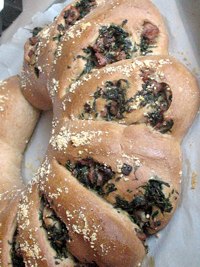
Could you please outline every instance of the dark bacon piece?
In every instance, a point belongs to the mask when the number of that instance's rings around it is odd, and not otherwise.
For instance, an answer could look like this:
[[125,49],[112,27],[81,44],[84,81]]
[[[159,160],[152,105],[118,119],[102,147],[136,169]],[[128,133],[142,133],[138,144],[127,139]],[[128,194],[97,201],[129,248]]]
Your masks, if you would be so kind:
[[87,15],[96,4],[96,1],[92,0],[82,0],[79,2],[77,2],[75,6],[71,6],[64,12],[64,16],[63,16],[65,20],[65,28],[67,29],[71,26],[75,24],[75,22],[81,19]]
[[158,37],[159,31],[158,27],[149,22],[145,22],[143,28],[142,37],[143,37],[148,40],[149,43],[154,43],[155,39]]
[[102,189],[105,184],[111,179],[112,179],[115,174],[110,167],[103,164],[101,164],[95,161],[91,158],[86,158],[80,160],[75,163],[71,163],[70,161],[67,162],[66,167],[72,174],[74,176],[83,184],[87,187],[95,190],[100,194],[102,194]]
[[122,27],[117,25],[112,24],[109,26],[102,26],[99,31],[99,35],[94,44],[89,46],[83,49],[87,56],[81,56],[85,61],[86,59],[86,64],[84,69],[81,75],[88,73],[94,68],[100,68],[105,66],[105,65],[113,63],[124,59],[128,59],[132,57],[132,53],[136,51],[129,37],[129,33],[125,31]]
[[96,56],[99,67],[102,67],[107,65],[107,61],[106,57],[102,54],[98,52],[94,54],[96,55],[94,56]]
[[73,25],[74,25],[74,23],[78,20],[80,15],[79,11],[75,7],[71,6],[70,9],[69,9],[64,12],[65,26],[66,29]]
[[29,41],[30,45],[34,46],[39,40],[39,38],[35,36],[30,38],[29,37]]

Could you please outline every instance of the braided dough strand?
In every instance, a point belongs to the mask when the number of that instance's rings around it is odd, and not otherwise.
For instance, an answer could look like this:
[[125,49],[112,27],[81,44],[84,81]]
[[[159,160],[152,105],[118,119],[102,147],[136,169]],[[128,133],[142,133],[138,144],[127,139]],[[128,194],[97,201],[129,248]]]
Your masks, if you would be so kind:
[[0,83],[0,117],[1,121],[0,130],[0,147],[1,151],[0,158],[1,163],[0,168],[1,177],[0,198],[0,266],[8,266],[11,262],[11,249],[16,228],[16,216],[19,200],[24,186],[21,177],[21,165],[24,151],[31,136],[37,122],[39,116],[39,112],[29,104],[22,94],[20,87],[19,76],[14,76]]
[[21,172],[21,168],[22,156],[29,140],[31,136],[35,126],[38,119],[39,112],[29,104],[24,97],[21,92],[19,80],[19,77],[15,76],[2,82],[0,86],[0,116],[1,120],[0,131],[0,145],[1,151],[0,158],[1,164],[0,168],[1,176],[1,183],[0,194],[5,193],[7,190],[12,191],[13,188],[22,188]]
[[[89,1],[94,3],[89,13],[85,14],[83,18],[76,20],[71,26],[65,23],[71,18],[69,14],[65,22],[63,18],[66,14],[78,2],[74,2],[71,6],[66,7],[51,25],[45,28],[35,37],[30,38],[25,45],[25,50],[24,65],[21,82],[24,95],[35,107],[44,110],[52,108],[51,102],[57,93],[62,97],[65,93],[65,88],[67,89],[73,81],[79,78],[84,72],[88,65],[86,61],[88,50],[95,46],[95,41],[103,28],[107,27],[113,34],[118,36],[119,32],[125,36],[125,40],[124,47],[128,46],[126,56],[123,51],[109,63],[111,63],[128,58],[133,58],[141,54],[140,47],[141,40],[145,23],[156,29],[155,37],[155,44],[153,40],[148,51],[144,53],[160,54],[167,55],[168,43],[168,38],[164,23],[158,11],[150,1],[146,0],[121,0],[119,1],[99,1],[95,4],[96,1]],[[94,68],[100,68],[110,62],[102,63],[105,60],[99,52],[96,53],[98,62]],[[63,90],[58,90],[58,84]]]

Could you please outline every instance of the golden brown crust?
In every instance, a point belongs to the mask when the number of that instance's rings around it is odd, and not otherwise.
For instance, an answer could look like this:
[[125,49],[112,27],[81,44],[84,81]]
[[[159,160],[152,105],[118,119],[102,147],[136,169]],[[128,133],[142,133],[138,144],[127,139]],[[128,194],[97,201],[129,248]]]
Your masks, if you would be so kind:
[[[49,25],[44,27],[36,36],[29,38],[25,44],[24,49],[24,63],[22,72],[21,77],[21,82],[22,88],[24,95],[36,108],[44,110],[48,110],[52,108],[52,101],[48,91],[48,85],[49,77],[57,50],[59,46],[59,40],[64,33],[68,29],[61,30],[61,32],[58,28],[60,24],[64,25],[64,19],[63,17],[66,11],[70,9],[78,1],[74,1],[73,5],[69,5],[63,9],[59,16],[57,16],[53,22]],[[98,6],[105,3],[103,2],[105,1],[97,0]],[[92,7],[96,9],[96,6]]]
[[[79,183],[67,170],[62,167],[54,160],[51,164],[50,174],[46,176],[44,180],[41,181],[41,188],[59,217],[64,221],[68,229],[71,241],[69,243],[69,251],[82,262],[86,261],[89,263],[94,262],[99,266],[128,266],[136,266],[139,264],[145,253],[144,247],[141,241],[137,238],[135,230],[136,226],[128,219],[124,215],[119,213],[106,203],[98,198],[94,193],[90,192],[81,185]],[[51,187],[47,186],[51,180]],[[67,185],[63,187],[63,183]]]
[[[38,38],[37,42],[33,47],[30,43],[30,40],[27,41],[24,47],[24,63],[22,72],[21,77],[22,77],[21,82],[22,89],[25,97],[29,100],[30,96],[34,103],[36,108],[46,110],[50,109],[52,105],[46,86],[50,71],[54,53],[56,49],[56,43],[51,40],[56,32],[56,22],[54,22],[50,25],[43,28],[41,32],[39,32],[36,38]],[[36,55],[34,61],[31,65],[30,60],[28,55],[32,49],[34,50]],[[37,61],[37,65],[33,63]]]
[[[121,0],[117,2],[113,1],[106,2],[104,1],[99,1],[98,5],[91,10],[95,10],[79,21],[60,34],[57,29],[58,25],[64,25],[63,20],[63,15],[66,10],[70,9],[71,6],[66,7],[52,24],[38,34],[39,41],[36,51],[36,64],[32,66],[27,59],[27,55],[30,46],[27,42],[25,50],[24,70],[22,76],[22,88],[27,99],[36,107],[42,109],[48,109],[52,106],[50,99],[54,99],[59,81],[59,85],[63,88],[67,88],[71,83],[75,79],[83,72],[85,61],[80,58],[86,56],[83,49],[93,45],[99,33],[99,30],[104,26],[115,25],[120,27],[126,21],[123,27],[125,32],[129,35],[128,39],[132,42],[133,50],[137,47],[137,53],[133,52],[128,58],[140,55],[139,43],[140,45],[142,31],[145,23],[150,23],[158,28],[158,37],[156,37],[156,42],[150,50],[155,54],[167,54],[168,44],[168,39],[164,23],[158,11],[152,3],[148,0],[138,1],[139,0],[129,1]],[[34,66],[39,67],[38,78],[36,78]],[[61,97],[64,93],[60,91]]]
[[[148,79],[153,80],[153,87],[157,86],[156,83],[167,85],[171,94],[171,101],[164,113],[164,119],[166,120],[173,119],[173,126],[166,133],[171,134],[179,140],[181,140],[191,125],[199,108],[200,96],[198,85],[194,76],[179,62],[175,58],[166,56],[147,56],[143,58],[137,58],[134,60],[128,60],[115,63],[102,69],[103,70],[94,71],[91,75],[85,76],[72,84],[68,91],[65,89],[65,96],[60,99],[57,95],[57,101],[55,105],[54,114],[55,117],[66,117],[69,119],[81,119],[81,116],[84,111],[84,105],[87,103],[91,103],[94,99],[94,95],[100,88],[104,88],[107,81],[111,81],[125,80],[129,83],[129,87],[127,89],[127,99],[129,99],[136,96],[138,92],[141,92],[145,83],[143,76],[144,69],[149,74]],[[145,113],[149,113],[149,106],[147,105],[141,108],[140,103],[145,99],[139,100],[137,99],[131,102],[131,112],[129,111],[124,112],[124,116],[118,119],[114,118],[113,121],[126,125],[148,123],[145,119]],[[92,117],[83,117],[83,119],[98,120],[105,120],[99,114],[97,118]],[[103,101],[97,107],[98,112],[102,111],[105,104]],[[188,110],[188,103],[192,106]],[[63,87],[59,87],[59,91],[61,91]]]
[[62,267],[66,266],[73,267],[74,265],[73,261],[70,257],[70,254],[64,261],[59,259],[56,253],[51,246],[47,236],[47,234],[43,226],[42,217],[43,217],[42,210],[42,206],[41,200],[42,196],[38,189],[38,184],[32,184],[34,185],[28,186],[22,197],[19,205],[17,221],[18,225],[18,242],[19,242],[24,263],[28,266],[53,266],[58,265]]
[[[109,167],[116,173],[112,179],[104,186],[105,191],[107,185],[111,184],[115,186],[115,190],[107,195],[103,196],[105,200],[115,206],[117,197],[130,202],[138,195],[140,195],[141,187],[146,185],[150,181],[155,178],[168,183],[170,187],[166,189],[166,197],[173,191],[180,192],[180,172],[181,168],[179,143],[169,136],[165,136],[150,129],[143,125],[139,126],[124,126],[106,122],[76,121],[62,121],[57,127],[56,131],[50,142],[49,156],[57,159],[64,167],[68,161],[73,162],[78,162],[82,159],[86,159],[90,158],[97,162]],[[161,221],[159,226],[152,226],[151,233],[157,232],[166,225],[174,212],[180,195],[176,193],[169,198],[173,208],[170,212],[162,213],[157,220]],[[125,164],[131,166],[136,171],[132,171],[128,176],[122,175],[120,168]],[[115,178],[121,177],[119,180]]]
[[[100,266],[121,266],[123,261],[126,266],[137,266],[141,261],[145,252],[141,240],[145,240],[147,234],[153,234],[160,230],[168,223],[176,208],[180,193],[181,163],[180,142],[192,121],[199,105],[199,95],[198,88],[194,79],[183,66],[171,57],[149,56],[149,57],[123,61],[93,72],[90,76],[80,79],[78,84],[73,85],[62,99],[55,98],[53,129],[48,152],[48,156],[40,169],[38,178],[32,186],[27,189],[26,197],[22,198],[22,207],[26,203],[25,211],[20,209],[19,214],[20,236],[19,240],[25,263],[34,264],[54,264],[53,259],[55,252],[52,248],[43,229],[39,228],[41,222],[38,215],[41,211],[41,196],[45,196],[49,206],[67,228],[70,242],[65,245],[72,260],[70,264],[74,264],[73,255],[81,262],[94,263]],[[85,104],[90,102],[98,88],[104,91],[113,89],[109,88],[105,90],[106,82],[114,82],[108,86],[116,86],[116,81],[124,81],[119,86],[130,85],[122,88],[128,92],[128,98],[133,97],[132,109],[120,119],[113,115],[108,122],[102,115],[89,118],[83,114]],[[137,102],[144,98],[133,98],[145,88],[152,94],[152,89],[159,92],[168,91],[170,100],[164,114],[164,119],[168,118],[169,114],[174,123],[172,128],[165,134],[159,132],[159,128],[153,129],[152,125],[146,125],[145,119],[141,119],[142,114],[149,111],[152,107],[148,106],[134,117],[134,112],[141,108]],[[105,168],[113,173],[109,181],[100,186],[104,193],[94,192],[93,183],[89,186],[80,180],[73,168],[77,164],[86,168],[90,179],[94,179],[90,168]],[[182,113],[176,112],[175,105],[183,111],[186,107],[182,104],[185,97],[193,103],[185,123],[177,128],[176,124],[183,120]],[[135,203],[139,199],[154,201],[152,206],[144,205],[131,210],[125,207],[131,203]],[[150,188],[160,194],[164,206],[159,206],[149,192]],[[105,98],[97,99],[96,105],[98,113],[105,108]],[[130,174],[124,174],[121,167],[125,165],[132,168]],[[29,252],[33,245],[39,252],[37,257]],[[129,219],[127,215],[136,220],[138,227]],[[178,95],[177,88],[182,88],[182,96]],[[112,231],[106,231],[107,227],[113,224]],[[103,256],[102,249],[105,253],[105,247],[111,249]],[[109,185],[115,189],[106,193]],[[147,82],[149,86],[149,78],[153,83],[150,87],[146,87]],[[96,232],[92,231],[97,225],[101,225]],[[172,74],[176,71],[176,85]],[[37,186],[38,181],[40,185],[38,191]],[[30,239],[29,234],[31,230],[32,234]],[[132,125],[138,121],[138,125]],[[32,230],[37,228],[36,233]],[[66,169],[59,165],[64,165]],[[114,236],[118,242],[114,241]]]
[[[85,264],[94,264],[101,266],[138,266],[145,254],[145,249],[143,243],[147,234],[153,234],[160,230],[168,223],[176,208],[178,202],[180,190],[181,159],[179,143],[192,121],[199,105],[198,90],[195,80],[181,64],[168,57],[150,56],[121,62],[92,73],[88,78],[82,80],[61,99],[57,98],[55,102],[53,129],[47,157],[39,171],[37,179],[28,187],[21,198],[18,212],[18,233],[17,240],[23,260],[27,266],[54,266],[58,263],[62,266],[76,266],[76,259]],[[132,97],[145,88],[160,90],[166,90],[172,94],[172,99],[165,113],[173,114],[174,125],[168,134],[159,133],[159,129],[153,129],[152,125],[146,126],[144,120],[140,117],[143,113],[136,114],[136,121],[133,114],[139,107],[137,97],[132,104],[134,108],[120,119],[113,115],[110,121],[105,121],[104,115],[88,118],[80,115],[84,110],[84,105],[90,101],[99,87],[102,91],[111,90],[113,85],[116,91],[119,85]],[[56,215],[56,224],[60,225],[64,223],[66,230],[66,252],[69,257],[63,256],[55,261],[56,251],[54,246],[45,229],[49,212]],[[90,179],[94,178],[90,168],[103,168],[113,174],[109,181],[101,185],[103,194],[98,192],[90,183],[91,191],[79,178],[73,168],[77,162],[88,169]],[[153,184],[165,206],[159,206],[154,198],[153,206],[144,205],[131,210],[125,207],[131,203],[135,203],[136,199],[152,200],[152,195],[146,192]],[[193,105],[185,123],[177,128],[175,124],[183,120],[182,114],[176,111],[173,104],[183,109],[184,92],[189,101],[190,97]],[[98,112],[105,107],[105,99],[97,99],[96,107]],[[16,226],[13,222],[14,217],[8,218],[9,232],[13,234]],[[131,171],[127,174],[122,171],[123,165],[131,167]],[[183,101],[177,93],[177,86],[182,88]],[[153,87],[143,87],[150,80],[154,82]],[[114,186],[114,190],[107,192],[108,184]],[[176,68],[176,87],[172,76]],[[108,81],[113,82],[108,89],[105,86]],[[47,200],[48,207],[44,206],[43,196]],[[3,254],[10,253],[8,246]],[[139,125],[133,125],[139,118]],[[131,221],[129,217],[135,220],[136,224]],[[2,233],[8,236],[3,228]],[[116,81],[123,81],[117,85]],[[101,183],[101,173],[99,177]]]
[[38,111],[32,107],[30,103],[25,100],[21,90],[18,76],[13,76],[6,80],[1,83],[0,93],[1,99],[1,110],[0,114],[1,118],[0,133],[0,138],[3,142],[11,145],[12,147],[22,151],[26,148],[27,141],[30,137],[32,133],[32,129],[36,122],[38,117]]
[[[80,56],[87,56],[83,53],[83,49],[94,44],[99,34],[99,30],[104,26],[114,25],[121,26],[123,21],[128,20],[124,27],[124,30],[129,33],[129,36],[134,46],[135,45],[140,43],[141,34],[144,22],[147,21],[155,25],[159,28],[159,36],[156,42],[156,47],[152,49],[154,54],[160,54],[164,55],[169,53],[167,52],[168,46],[168,39],[164,24],[159,13],[150,1],[132,1],[122,0],[118,6],[115,1],[114,3],[109,1],[110,7],[106,6],[106,13],[104,8],[98,12],[92,13],[90,17],[87,17],[82,24],[78,24],[73,27],[62,42],[61,45],[62,49],[61,53],[63,56],[57,58],[55,67],[52,70],[50,78],[49,87],[53,89],[54,80],[59,82],[59,87],[67,90],[72,82],[77,79],[84,69],[85,61]],[[59,97],[62,97],[65,93],[65,91],[58,90]],[[130,56],[133,58],[140,55],[139,51]],[[70,68],[63,68],[63,66],[69,66]],[[75,33],[81,31],[81,35]],[[137,16],[133,16],[136,12]],[[89,23],[93,21],[96,23]]]
[[24,97],[21,92],[20,88],[19,77],[15,76],[3,81],[0,85],[0,116],[1,120],[0,131],[0,144],[1,152],[0,157],[1,163],[0,167],[1,177],[1,186],[0,193],[4,193],[8,190],[10,191],[15,187],[19,188],[22,186],[22,182],[20,178],[21,174],[20,172],[22,156],[28,141],[31,136],[39,115],[38,111],[29,104]]
[[18,190],[16,191],[11,192],[11,194],[6,194],[6,196],[1,196],[1,204],[0,208],[4,207],[3,208],[0,213],[0,262],[0,266],[5,267],[9,266],[12,264],[11,253],[13,241],[13,237],[16,230],[16,217],[20,196],[20,190]]
[[0,200],[0,266],[5,267],[12,265],[11,252],[13,244],[13,239],[16,229],[16,217],[21,191],[24,186],[21,177],[21,169],[22,155],[31,136],[38,118],[39,112],[29,104],[22,94],[20,88],[19,77],[15,76],[0,82],[0,117],[1,121],[0,130],[0,147],[1,151],[0,158],[1,163],[0,167],[1,177]]

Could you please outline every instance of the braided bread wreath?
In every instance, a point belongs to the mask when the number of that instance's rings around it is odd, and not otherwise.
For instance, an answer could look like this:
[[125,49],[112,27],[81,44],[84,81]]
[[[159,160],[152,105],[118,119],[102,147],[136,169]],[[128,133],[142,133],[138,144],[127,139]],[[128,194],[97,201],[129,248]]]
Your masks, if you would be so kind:
[[[25,45],[24,67],[21,77],[15,76],[0,83],[0,106],[1,125],[0,137],[1,153],[0,224],[0,266],[90,266],[127,267],[140,266],[146,252],[145,240],[148,236],[156,233],[168,223],[176,208],[180,193],[181,159],[180,143],[194,119],[199,106],[199,90],[195,79],[182,64],[167,55],[168,43],[166,30],[159,13],[149,0],[134,0],[108,1],[82,0],[66,7],[52,24],[42,29],[37,28]],[[39,116],[39,110],[45,110],[53,108],[52,134],[45,159],[33,180],[26,187],[20,179],[20,166],[23,153]]]

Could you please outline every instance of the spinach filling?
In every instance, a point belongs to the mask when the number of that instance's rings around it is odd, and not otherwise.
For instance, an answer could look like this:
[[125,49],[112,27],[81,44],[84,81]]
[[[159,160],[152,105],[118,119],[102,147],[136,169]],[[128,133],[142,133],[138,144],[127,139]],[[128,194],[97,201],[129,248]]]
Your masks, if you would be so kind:
[[[68,231],[65,224],[63,223],[50,206],[50,205],[46,198],[42,194],[41,201],[40,219],[42,223],[42,226],[46,232],[47,236],[48,239],[52,247],[56,252],[55,263],[55,265],[59,265],[63,259],[64,259],[68,258],[67,243],[69,239]],[[78,267],[97,267],[99,266],[94,263],[83,263],[79,262],[79,260],[72,256],[75,262],[75,266]]]
[[36,65],[37,60],[36,57],[37,59],[35,52],[38,46],[39,40],[39,38],[38,33],[44,28],[39,27],[35,27],[32,31],[32,36],[33,37],[29,38],[29,42],[30,46],[32,46],[30,50],[29,51],[28,55],[29,57],[29,62],[28,62],[32,67],[33,65],[33,70],[36,77],[37,78],[39,78],[40,73],[39,69]]
[[40,71],[39,71],[38,67],[34,67],[34,72],[37,78],[39,78]]
[[140,47],[140,52],[142,56],[146,56],[145,55],[153,53],[153,50],[152,49],[156,46],[151,44],[150,44],[148,39],[144,36],[141,36]]
[[78,2],[75,5],[75,6],[78,11],[80,15],[79,14],[79,19],[83,18],[84,17],[89,13],[94,6],[96,6],[96,1],[94,0],[82,0]]
[[[162,222],[154,219],[161,213],[169,213],[172,211],[173,207],[170,201],[170,196],[176,192],[173,189],[167,198],[163,192],[163,187],[170,187],[169,184],[162,181],[155,175],[154,179],[150,179],[145,185],[140,187],[141,191],[137,196],[135,196],[131,202],[126,201],[119,196],[116,197],[115,207],[122,209],[129,213],[130,216],[133,220],[142,230],[146,234],[148,234],[149,230],[160,226]],[[145,219],[143,215],[141,215],[145,213]],[[153,219],[153,225],[151,224]]]
[[[147,123],[149,124],[157,130],[158,130],[162,133],[166,133],[166,132],[170,131],[173,126],[173,120],[171,119],[165,119],[164,114],[169,108],[171,104],[172,100],[172,95],[171,91],[169,87],[166,83],[159,83],[155,80],[148,78],[142,86],[142,90],[141,90],[135,95],[133,99],[130,99],[131,102],[136,103],[136,108],[141,108],[146,107],[147,111],[144,115],[147,119]],[[132,109],[132,107],[130,107],[130,112]],[[135,106],[133,109],[134,110]]]
[[84,59],[86,62],[85,67],[83,71],[80,76],[81,76],[87,73],[90,73],[93,68],[100,68],[108,64],[111,64],[118,61],[132,58],[135,52],[140,51],[140,55],[144,56],[154,51],[152,50],[155,46],[156,40],[159,34],[159,30],[158,27],[149,22],[145,22],[143,26],[143,30],[141,36],[140,43],[134,45],[130,39],[130,34],[123,29],[128,21],[124,20],[121,25],[112,24],[109,26],[103,26],[99,31],[99,35],[94,44],[87,47],[83,49],[85,56],[80,55],[77,57]]
[[[129,84],[127,80],[121,79],[117,81],[107,81],[104,88],[98,88],[96,92],[94,93],[93,100],[90,104],[86,103],[84,106],[84,112],[80,115],[80,119],[84,119],[95,118],[100,117],[108,121],[124,119],[124,114],[127,110],[127,89],[129,88]],[[99,111],[98,113],[97,106],[97,102],[100,98],[101,99],[105,101],[105,103],[104,110]]]
[[[106,183],[110,180],[115,176],[115,174],[110,167],[103,164],[101,164],[95,161],[91,158],[85,158],[87,159],[82,159],[74,163],[68,160],[66,164],[66,168],[72,173],[72,175],[78,179],[80,183],[81,183],[86,187],[95,190],[98,194],[102,195],[107,194],[116,190],[114,184]],[[103,189],[103,188],[106,184],[105,189]]]
[[36,37],[38,34],[43,28],[41,27],[35,27],[32,31],[32,37]]
[[32,37],[29,38],[29,43],[31,46],[35,46],[38,42],[39,41],[39,37],[37,36],[38,34],[43,28],[39,27],[35,27],[31,32],[32,32]]
[[[161,221],[157,219],[157,216],[162,213],[170,213],[173,208],[170,198],[174,193],[179,194],[173,190],[166,196],[163,191],[164,187],[171,187],[168,183],[161,181],[156,175],[144,185],[139,188],[139,194],[133,198],[132,202],[129,202],[118,195],[115,198],[115,208],[119,208],[129,213],[131,219],[139,226],[141,230],[138,230],[138,235],[140,239],[144,241],[148,233],[149,235],[149,230],[155,229],[161,225]],[[102,196],[106,196],[117,189],[113,183],[109,182],[111,179],[116,178],[116,174],[109,166],[101,164],[95,161],[91,158],[85,158],[87,159],[82,159],[76,162],[72,162],[68,160],[65,166],[72,174],[81,183],[86,187],[95,190],[98,194]],[[129,175],[133,169],[133,167],[127,164],[123,164],[121,170],[125,176]]]
[[13,236],[13,241],[8,243],[11,245],[11,252],[10,250],[11,255],[12,265],[16,267],[25,267],[25,263],[24,263],[22,255],[20,250],[20,246],[17,240],[18,233],[18,229],[16,227],[16,229]]
[[63,260],[61,259],[65,259],[68,257],[67,244],[69,240],[68,230],[67,230],[66,226],[51,208],[47,200],[43,195],[41,198],[41,203],[40,218],[42,225],[41,225],[45,231],[47,236],[47,238],[50,243],[52,248],[55,250],[56,254],[56,259]]
[[[165,119],[165,113],[169,108],[171,104],[172,98],[172,93],[169,87],[166,83],[160,83],[155,80],[148,78],[143,79],[142,89],[136,93],[133,97],[128,98],[127,94],[130,87],[129,83],[126,79],[122,79],[115,81],[107,81],[104,86],[100,88],[98,87],[96,92],[93,95],[93,99],[85,103],[83,112],[79,116],[79,118],[84,120],[93,119],[97,119],[101,118],[107,121],[116,121],[121,120],[125,118],[127,113],[133,113],[133,119],[134,117],[134,110],[145,108],[147,110],[141,116],[141,120],[144,121],[144,117],[146,123],[151,125],[154,128],[162,133],[166,133],[170,131],[174,124],[172,119]],[[98,105],[100,100],[103,104],[101,104],[101,111]],[[140,123],[140,118],[138,121],[133,123]]]
[[145,22],[143,25],[143,30],[141,36],[140,45],[140,53],[143,57],[144,56],[148,54],[153,52],[153,50],[152,50],[155,46],[156,40],[159,34],[159,30],[158,27],[149,22]]
[[89,14],[93,7],[94,8],[96,5],[96,1],[94,0],[81,0],[74,5],[76,6],[71,6],[70,8],[65,11],[63,17],[65,21],[64,26],[63,24],[59,24],[57,27],[58,33],[59,31],[58,35],[53,37],[53,40],[57,40],[59,42],[61,41],[61,37],[64,35],[65,31],[75,24],[75,23],[83,18],[88,14]]
[[91,45],[84,49],[83,50],[86,56],[78,56],[86,61],[85,67],[83,71],[80,76],[90,72],[94,68],[99,68],[104,66],[124,59],[128,59],[132,58],[132,54],[136,51],[136,47],[134,47],[129,37],[129,33],[123,29],[123,24],[120,26],[112,24],[109,26],[102,26],[99,31],[99,35],[95,42],[93,46]]

